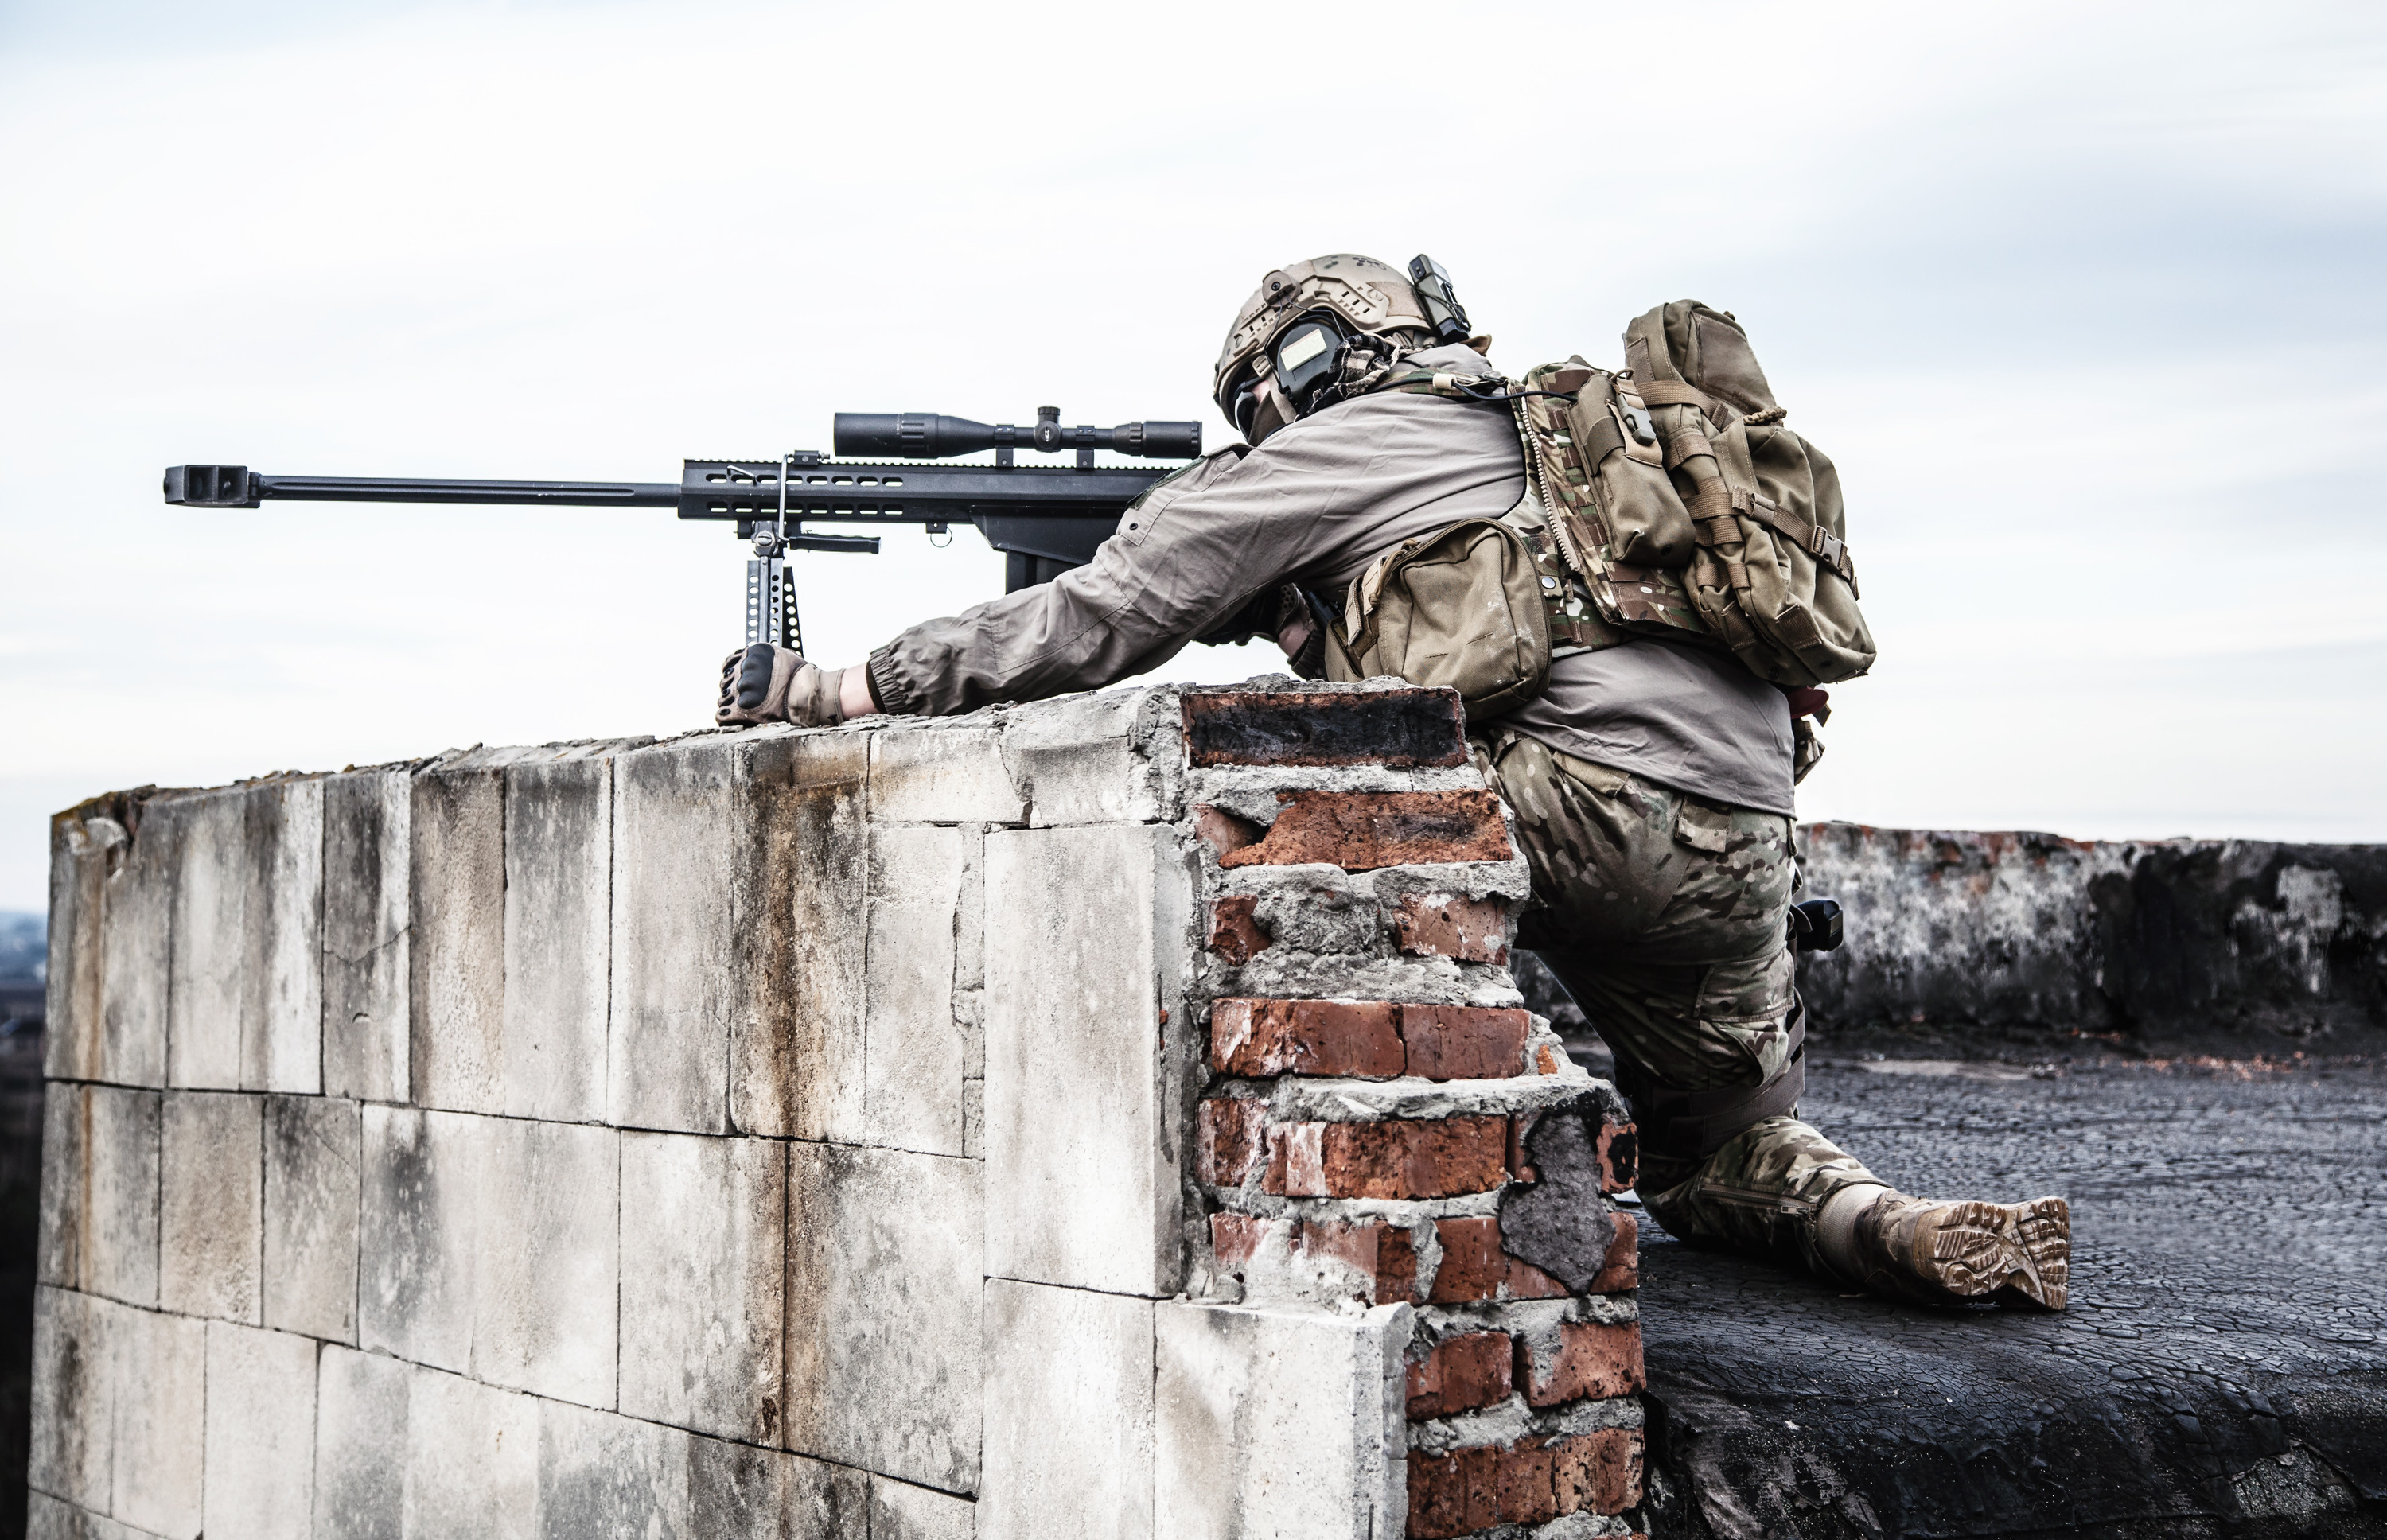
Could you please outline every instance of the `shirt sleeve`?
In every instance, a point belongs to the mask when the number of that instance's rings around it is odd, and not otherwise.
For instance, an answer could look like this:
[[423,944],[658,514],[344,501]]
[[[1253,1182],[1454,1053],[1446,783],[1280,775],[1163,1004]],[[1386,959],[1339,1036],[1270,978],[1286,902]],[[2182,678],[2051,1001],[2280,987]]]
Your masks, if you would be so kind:
[[879,704],[890,713],[940,715],[1099,688],[1161,664],[1301,566],[1320,523],[1350,500],[1374,452],[1374,430],[1305,433],[1306,422],[1280,431],[1262,448],[1225,450],[1145,495],[1088,563],[1053,580],[908,629],[870,655],[869,675]]

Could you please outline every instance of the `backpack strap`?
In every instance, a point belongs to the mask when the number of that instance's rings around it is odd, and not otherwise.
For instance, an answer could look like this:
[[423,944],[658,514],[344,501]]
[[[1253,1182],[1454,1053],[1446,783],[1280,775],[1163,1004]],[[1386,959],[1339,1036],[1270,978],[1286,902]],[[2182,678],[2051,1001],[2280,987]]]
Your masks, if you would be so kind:
[[1853,565],[1845,542],[1822,526],[1803,519],[1755,489],[1734,488],[1730,503],[1737,513],[1762,522],[1794,541],[1821,562],[1834,569],[1843,579],[1854,586]]

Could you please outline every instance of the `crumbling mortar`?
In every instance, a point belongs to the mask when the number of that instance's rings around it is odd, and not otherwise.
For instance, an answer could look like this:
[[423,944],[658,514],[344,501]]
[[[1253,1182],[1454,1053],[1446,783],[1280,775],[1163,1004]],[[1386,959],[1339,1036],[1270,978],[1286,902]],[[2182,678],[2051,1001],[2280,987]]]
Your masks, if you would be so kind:
[[1362,1122],[1397,1119],[1437,1120],[1457,1117],[1515,1115],[1542,1111],[1572,1103],[1592,1086],[1588,1073],[1570,1061],[1550,1076],[1522,1076],[1506,1079],[1434,1081],[1410,1077],[1381,1081],[1287,1076],[1277,1079],[1269,1095],[1271,1117],[1277,1121]]
[[1428,1348],[1450,1337],[1494,1330],[1513,1333],[1555,1332],[1560,1323],[1621,1325],[1639,1320],[1636,1293],[1593,1294],[1555,1299],[1491,1301],[1419,1306],[1415,1342]]
[[1437,1219],[1497,1217],[1499,1196],[1510,1183],[1485,1192],[1436,1199],[1395,1199],[1287,1197],[1250,1188],[1206,1188],[1206,1192],[1219,1202],[1220,1210],[1258,1218],[1351,1223],[1382,1222],[1410,1229]]
[[1450,1418],[1408,1423],[1407,1440],[1410,1451],[1439,1456],[1458,1449],[1491,1445],[1509,1450],[1522,1439],[1573,1436],[1612,1428],[1639,1429],[1645,1424],[1640,1396],[1631,1394],[1607,1398],[1585,1398],[1547,1408],[1534,1409],[1518,1394],[1495,1406]]
[[1304,953],[1270,947],[1241,965],[1227,964],[1212,955],[1203,981],[1204,992],[1212,997],[1257,996],[1275,998],[1352,999],[1511,1008],[1525,1003],[1508,969],[1497,965],[1460,964],[1450,959]]

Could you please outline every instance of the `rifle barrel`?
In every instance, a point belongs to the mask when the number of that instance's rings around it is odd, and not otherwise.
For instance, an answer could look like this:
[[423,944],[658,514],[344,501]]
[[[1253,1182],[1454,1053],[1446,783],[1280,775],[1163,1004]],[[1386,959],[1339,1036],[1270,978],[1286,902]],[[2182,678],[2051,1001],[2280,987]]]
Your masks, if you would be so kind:
[[255,481],[256,495],[263,499],[398,503],[531,504],[592,506],[676,507],[683,488],[675,484],[582,482],[512,480],[419,479],[259,474]]

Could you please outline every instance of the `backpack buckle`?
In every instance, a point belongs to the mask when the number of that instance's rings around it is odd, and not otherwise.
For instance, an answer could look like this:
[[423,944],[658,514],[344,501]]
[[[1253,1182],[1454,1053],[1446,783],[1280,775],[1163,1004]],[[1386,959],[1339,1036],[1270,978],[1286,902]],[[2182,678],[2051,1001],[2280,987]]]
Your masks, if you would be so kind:
[[1659,447],[1657,429],[1647,404],[1626,379],[1620,377],[1616,380],[1610,407],[1623,435],[1623,448],[1629,459],[1649,465],[1662,465],[1662,456]]

